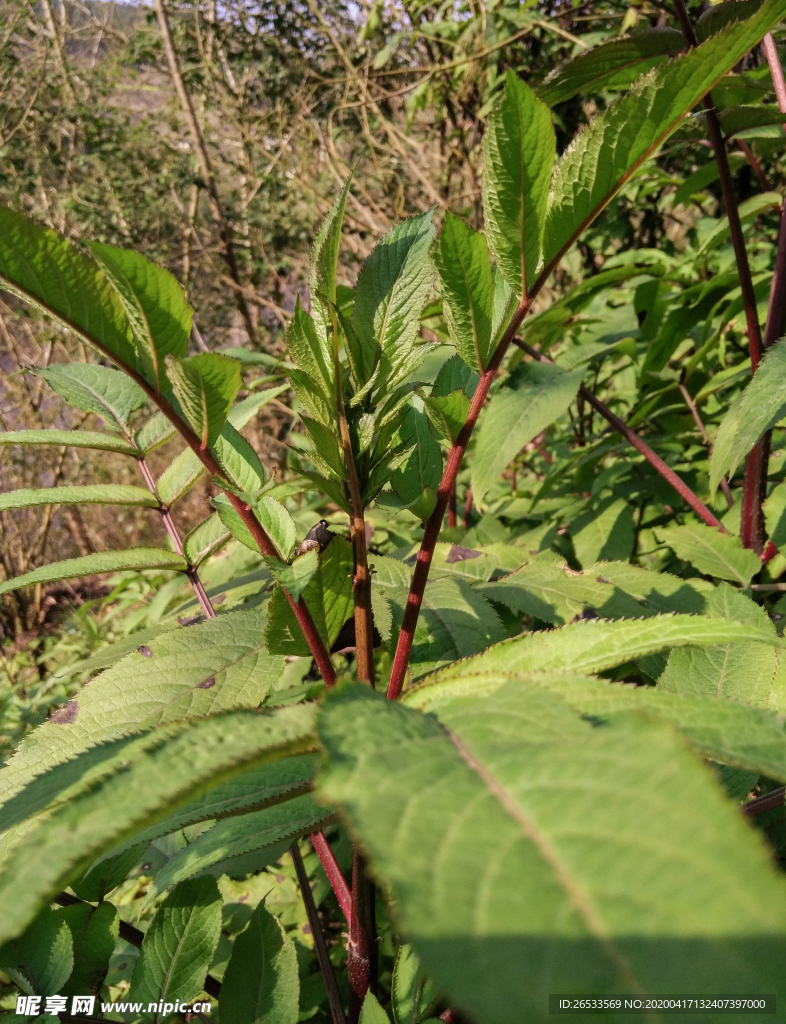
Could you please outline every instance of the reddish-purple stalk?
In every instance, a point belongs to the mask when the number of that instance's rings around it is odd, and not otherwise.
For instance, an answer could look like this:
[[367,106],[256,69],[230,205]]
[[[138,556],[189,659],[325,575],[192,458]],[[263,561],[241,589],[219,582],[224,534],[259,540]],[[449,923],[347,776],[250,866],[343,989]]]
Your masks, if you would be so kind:
[[525,297],[518,306],[486,369],[480,376],[465,423],[449,453],[437,493],[437,502],[433,512],[426,524],[411,583],[393,663],[387,694],[389,699],[396,699],[402,690],[417,623],[434,550],[441,530],[447,504],[468,444],[483,405],[506,352],[529,308],[529,298]]
[[348,958],[347,967],[349,987],[349,1024],[358,1024],[364,1001],[371,984],[372,966],[371,961],[374,951],[371,947],[373,886],[368,876],[366,862],[355,841],[353,846],[352,897],[348,944]]
[[318,855],[344,915],[348,924],[350,923],[352,898],[348,885],[324,832],[311,833],[312,845]]
[[[203,612],[208,619],[216,617],[215,611],[200,580],[196,567],[189,565],[186,574]],[[177,553],[185,558],[181,537],[168,507],[159,501],[158,510],[162,517],[163,522]],[[144,456],[140,455],[137,459],[140,471],[151,494],[157,497],[155,480],[146,462]]]
[[[642,454],[653,467],[674,489],[687,504],[698,514],[705,524],[725,533],[725,529],[711,511],[672,469],[619,417],[610,410],[608,406],[599,399],[588,389],[581,385],[578,393],[628,441]],[[513,342],[524,351],[540,362],[551,363],[550,359],[517,337]]]
[[313,938],[315,950],[327,993],[333,1024],[347,1024],[332,964],[312,891],[299,848],[296,841],[290,849]]
[[[709,95],[704,98],[707,125],[718,168],[724,207],[727,216],[738,273],[746,320],[752,373],[754,374],[764,352],[751,273],[726,147],[717,113]],[[766,490],[766,476],[769,451],[769,439],[765,436],[754,447],[746,459],[742,501],[740,538],[743,546],[761,554],[764,546],[764,526],[762,506]],[[683,0],[675,0],[675,9],[685,40],[690,48],[699,44]]]

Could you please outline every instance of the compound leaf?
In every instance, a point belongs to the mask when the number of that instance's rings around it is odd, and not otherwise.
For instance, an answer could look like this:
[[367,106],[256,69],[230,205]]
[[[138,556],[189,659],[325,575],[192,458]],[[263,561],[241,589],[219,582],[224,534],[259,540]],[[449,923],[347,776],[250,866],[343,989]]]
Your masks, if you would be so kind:
[[99,574],[132,570],[163,569],[185,571],[187,564],[183,558],[175,553],[164,549],[150,548],[132,548],[127,550],[102,552],[48,564],[21,576],[7,580],[0,585],[0,595],[32,584],[53,582]]
[[131,379],[119,371],[96,364],[75,363],[56,365],[34,371],[41,377],[70,404],[87,412],[93,412],[102,417],[110,428],[124,430],[132,413],[146,404],[146,397],[140,387]]

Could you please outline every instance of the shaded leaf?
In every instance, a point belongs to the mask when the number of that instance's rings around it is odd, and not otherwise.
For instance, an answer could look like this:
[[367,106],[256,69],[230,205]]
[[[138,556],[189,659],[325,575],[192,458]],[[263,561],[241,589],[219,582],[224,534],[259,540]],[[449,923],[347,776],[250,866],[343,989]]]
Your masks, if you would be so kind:
[[480,505],[489,489],[512,460],[524,446],[564,413],[574,399],[584,373],[583,369],[567,372],[549,364],[533,362],[520,364],[496,394],[493,401],[486,410],[480,424],[472,470],[473,501]]
[[735,399],[722,421],[712,450],[710,462],[710,484],[713,494],[723,476],[732,477],[737,467],[762,435],[786,414],[786,399],[783,394],[786,381],[786,341],[780,341],[767,350],[751,381]]
[[662,27],[637,32],[633,35],[611,40],[581,54],[549,74],[543,85],[537,89],[537,94],[542,101],[551,106],[561,103],[582,92],[596,92],[609,88],[626,88],[637,78],[670,57],[685,49],[684,37],[678,29]]
[[73,945],[74,967],[69,979],[59,990],[60,994],[67,995],[97,994],[105,978],[118,935],[119,921],[117,910],[111,903],[102,902],[96,907],[86,904],[78,904],[60,908],[55,915],[65,921],[71,932]]
[[755,553],[742,547],[739,538],[703,524],[690,523],[682,526],[672,526],[656,531],[658,538],[674,550],[678,557],[692,564],[701,572],[745,586],[761,568],[761,563]]
[[206,871],[230,858],[244,854],[277,848],[284,839],[289,843],[297,837],[326,827],[334,817],[332,809],[316,802],[309,793],[261,810],[226,818],[200,834],[194,841],[174,855],[168,863],[156,876],[148,893],[148,900],[184,879]]
[[293,941],[287,937],[277,919],[260,903],[253,912],[247,927],[235,940],[232,954],[223,979],[219,1007],[223,1024],[296,1024],[299,1018],[299,1001],[300,987],[297,957]]
[[129,1000],[143,1003],[142,1018],[157,1021],[170,1017],[172,1013],[147,1012],[149,1003],[190,1002],[202,992],[208,968],[213,958],[221,930],[222,899],[215,880],[210,876],[184,882],[171,892],[159,907],[144,937],[128,994]]
[[20,979],[37,994],[46,996],[58,993],[70,975],[74,964],[72,936],[68,926],[64,920],[47,907],[43,909],[19,938],[0,947],[0,967],[14,978]]
[[619,561],[626,561],[633,552],[635,536],[633,508],[626,501],[612,497],[603,500],[594,508],[588,509],[579,515],[570,526],[569,531],[577,558],[583,568],[602,560]]

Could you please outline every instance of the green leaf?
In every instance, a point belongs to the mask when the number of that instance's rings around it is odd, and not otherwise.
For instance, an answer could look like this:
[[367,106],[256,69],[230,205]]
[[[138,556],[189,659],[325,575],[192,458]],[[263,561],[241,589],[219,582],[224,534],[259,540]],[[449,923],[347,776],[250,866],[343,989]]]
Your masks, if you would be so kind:
[[[756,218],[763,213],[781,208],[782,200],[780,193],[774,192],[767,192],[752,196],[739,204],[738,213],[743,224]],[[704,255],[720,245],[730,233],[729,217],[723,216],[715,228],[703,238],[697,250],[698,253]]]
[[[267,472],[251,446],[238,432],[253,418],[258,409],[284,390],[288,390],[285,386],[254,395],[236,404],[230,411],[227,422],[213,447],[213,452],[220,464],[224,466],[228,480],[241,479],[241,474],[246,476],[246,481],[254,489],[255,482],[267,480]],[[207,470],[198,457],[189,447],[182,452],[161,475],[157,484],[157,493],[165,505],[170,506],[187,492]]]
[[117,909],[110,903],[102,902],[96,908],[89,904],[77,904],[61,908],[55,914],[65,922],[72,933],[74,967],[68,982],[59,989],[60,994],[69,995],[97,994],[103,983],[118,936],[119,924]]
[[782,483],[773,488],[763,505],[767,535],[779,549],[786,544],[786,484]]
[[[312,732],[313,707],[302,705],[264,714],[253,711],[238,711],[199,720],[168,725],[124,744],[118,771],[93,780],[80,794],[25,825],[16,845],[7,853],[0,876],[0,897],[10,906],[0,922],[0,942],[20,933],[45,901],[61,890],[73,877],[83,872],[98,856],[125,841],[216,785],[247,769],[315,748]],[[80,756],[90,767],[96,755],[91,750]],[[78,765],[68,767],[75,775]]]
[[483,416],[479,429],[472,471],[473,502],[479,504],[507,466],[524,446],[564,413],[574,399],[584,373],[583,369],[567,372],[549,364],[530,362],[518,366],[497,393]]
[[34,992],[42,996],[59,993],[71,973],[74,963],[72,938],[68,925],[49,908],[44,908],[19,938],[0,947],[0,967],[13,977],[21,977]]
[[92,746],[157,724],[218,713],[231,708],[257,708],[281,672],[282,660],[267,653],[264,643],[266,616],[263,610],[230,612],[192,626],[177,628],[149,641],[105,671],[67,705],[68,713],[45,724],[28,735],[0,775],[0,800],[5,802],[34,776]]
[[237,393],[242,383],[241,367],[238,361],[217,353],[204,353],[185,359],[178,359],[170,355],[165,358],[166,368],[174,393],[186,419],[200,440],[203,447],[211,446],[222,431]]
[[299,1001],[300,987],[297,957],[293,941],[287,938],[278,920],[265,908],[264,903],[259,903],[252,915],[246,928],[235,940],[232,954],[222,982],[219,1009],[223,1024],[296,1024],[299,1017]]
[[507,71],[505,94],[489,120],[484,139],[484,167],[483,186],[484,218],[490,250],[507,283],[517,297],[523,296],[534,281],[541,254],[548,193],[556,149],[556,142],[549,109],[511,69]]
[[597,567],[597,573],[576,573],[569,569],[562,558],[548,550],[541,553],[510,575],[496,581],[484,583],[476,589],[492,600],[504,604],[522,615],[530,615],[559,626],[591,613],[605,619],[612,619],[655,614],[655,610],[646,608],[638,601],[602,577],[602,567]]
[[761,5],[759,0],[732,0],[732,2],[721,3],[703,12],[697,21],[695,28],[698,39],[704,41],[730,24],[751,16],[757,12]]
[[150,1012],[149,1003],[190,1002],[202,992],[208,968],[213,958],[221,931],[222,899],[215,879],[208,876],[181,883],[161,904],[144,937],[128,994],[129,1001],[141,1002],[145,1008],[140,1016],[157,1022],[171,1016],[173,1012]]
[[259,554],[259,547],[251,532],[239,514],[232,505],[225,494],[217,494],[212,499],[212,503],[222,523],[231,533],[234,538],[255,553]]
[[100,432],[59,430],[23,430],[17,431],[0,432],[0,445],[10,445],[14,444],[67,446],[111,451],[128,455],[134,455],[138,453],[135,446],[114,435]]
[[451,341],[466,364],[480,373],[485,369],[491,356],[493,301],[494,290],[488,248],[485,237],[447,211],[442,229],[432,248],[432,256],[437,269],[443,301],[443,309]]
[[134,866],[139,863],[146,849],[136,844],[121,855],[109,857],[94,865],[78,880],[72,882],[71,887],[78,897],[91,903],[102,901],[110,893],[123,881]]
[[223,524],[218,514],[214,513],[209,517],[190,531],[183,539],[183,550],[185,558],[191,566],[198,567],[205,559],[219,550],[231,538],[231,533]]
[[601,565],[588,567],[582,575],[586,577],[594,576],[602,585],[614,585],[635,599],[642,609],[638,614],[649,615],[653,613],[676,612],[695,614],[704,612],[707,599],[715,590],[711,582],[700,579],[684,579],[667,573],[650,571],[626,562],[605,562]]
[[671,547],[677,556],[693,565],[699,572],[736,583],[743,587],[748,585],[752,577],[761,570],[761,562],[754,552],[742,547],[739,538],[730,534],[722,534],[716,529],[703,524],[689,523],[685,525],[657,529],[656,534],[661,542]]
[[[336,391],[334,365],[332,349],[332,334],[328,335],[329,309],[325,310],[324,305],[317,292],[312,291],[315,314],[319,316],[322,330],[318,330],[312,317],[303,310],[297,297],[292,321],[287,329],[287,348],[300,369],[309,378],[325,405],[335,410],[335,397]],[[306,401],[307,407],[314,413],[313,407]],[[335,267],[333,273],[335,278]]]
[[373,379],[375,389],[384,394],[401,382],[417,365],[413,360],[422,309],[431,287],[432,279],[432,266],[429,259],[429,249],[434,235],[433,210],[396,224],[374,248],[366,260],[359,276],[351,324],[359,343],[359,385],[369,384]]
[[[213,788],[197,799],[188,803],[133,838],[130,844],[147,843],[193,824],[211,819],[221,819],[242,811],[254,811],[298,796],[311,789],[317,763],[317,756],[309,754],[285,758],[276,762],[246,771],[222,784]],[[125,844],[117,849],[122,852],[129,844]],[[106,861],[99,861],[99,867]]]
[[403,466],[392,473],[390,483],[397,495],[408,505],[416,502],[428,487],[435,491],[439,486],[443,471],[441,450],[429,427],[428,417],[423,410],[414,406],[408,409],[400,430],[407,446],[414,446]]
[[545,281],[564,254],[634,172],[669,136],[684,117],[702,98],[786,13],[785,0],[767,0],[749,20],[729,27],[686,54],[660,67],[635,84],[628,95],[594,120],[588,128],[577,136],[560,161],[551,190],[544,240],[544,268],[539,278]]
[[391,991],[391,1006],[395,1024],[418,1024],[430,1015],[439,999],[439,993],[425,975],[419,959],[410,945],[400,945],[395,961]]
[[125,428],[132,413],[146,404],[146,396],[136,383],[119,371],[96,364],[75,363],[56,365],[34,371],[41,377],[70,404],[87,412],[93,412],[102,417],[110,428],[121,430]]
[[621,719],[598,729],[540,693],[529,710],[514,688],[505,687],[481,703],[457,701],[439,710],[439,721],[386,700],[355,683],[331,691],[319,716],[320,737],[329,755],[320,790],[341,807],[371,858],[375,872],[391,885],[401,925],[432,977],[456,1003],[487,1024],[509,1024],[511,1005],[522,1020],[548,1021],[548,993],[588,988],[595,994],[612,994],[623,989],[684,991],[693,984],[700,990],[781,991],[786,891],[759,839],[728,801],[705,768],[666,726]]
[[[336,273],[344,214],[353,176],[351,172],[341,193],[329,211],[318,232],[312,250],[309,283],[313,317],[316,323],[317,331],[325,340],[319,342],[327,347],[323,350],[326,367],[333,367],[333,333],[332,324],[333,314],[329,304],[336,302]],[[335,384],[330,370],[330,375],[326,392],[330,396],[335,395]]]
[[[683,648],[672,651],[665,670],[657,681],[660,690],[736,701],[766,708],[769,702],[771,686],[777,665],[778,652],[761,644],[739,644],[731,643],[701,649]],[[765,610],[724,582],[717,587],[707,602],[707,612],[722,618],[734,619],[776,636],[775,628]]]
[[[329,648],[335,642],[343,625],[353,614],[352,578],[353,574],[353,558],[352,545],[345,539],[336,535],[321,554],[319,571],[304,590],[303,596],[321,636]],[[292,656],[310,656],[310,651],[292,610],[281,589],[276,587],[268,607],[267,643],[269,652]]]
[[[598,721],[629,712],[676,726],[689,743],[705,757],[727,764],[746,768],[780,781],[786,781],[786,734],[781,717],[767,711],[710,698],[663,692],[659,688],[610,683],[597,678],[566,673],[552,674],[542,672],[514,681],[508,676],[472,676],[463,692],[463,697],[479,701],[505,687],[517,696],[522,707],[531,701],[533,687],[545,690],[579,714]],[[424,685],[408,692],[403,702],[412,707],[432,712],[453,699],[448,690],[439,694],[438,688]]]
[[768,631],[736,621],[700,616],[675,614],[654,616],[647,619],[609,621],[599,620],[581,620],[554,630],[531,633],[502,642],[483,654],[442,670],[433,680],[442,687],[453,689],[452,681],[471,674],[553,672],[598,673],[663,649],[686,646],[705,647],[721,643],[752,642],[781,647],[782,643]]
[[720,112],[721,127],[725,136],[729,138],[749,129],[765,125],[783,125],[785,119],[784,114],[776,104],[764,104],[762,105],[743,105],[729,108]]
[[763,434],[786,415],[786,400],[784,396],[784,384],[786,380],[786,340],[778,342],[767,350],[751,381],[735,399],[721,423],[710,458],[710,486],[713,494],[724,476],[731,477],[744,458]]
[[163,413],[159,411],[143,424],[135,434],[135,442],[138,448],[145,454],[160,446],[177,434],[176,428]]
[[258,503],[255,510],[257,517],[278,551],[281,558],[287,561],[291,556],[295,548],[296,536],[296,526],[289,511],[276,499],[270,495],[264,495]]
[[24,575],[7,580],[0,585],[0,595],[38,583],[47,583],[99,574],[132,570],[163,569],[185,571],[187,564],[183,558],[175,553],[164,549],[150,548],[132,548],[124,551],[110,551],[69,559],[43,566]]
[[601,560],[626,561],[633,552],[635,537],[633,508],[625,501],[612,496],[603,500],[594,508],[587,509],[576,518],[571,525],[569,531],[577,558],[583,568]]
[[[498,616],[486,598],[467,583],[457,578],[444,578],[432,582],[427,586],[423,599],[410,658],[410,666],[413,678],[419,678],[432,671],[479,652],[504,638],[505,630]],[[406,592],[402,591],[390,596],[402,609],[406,601]]]
[[0,510],[16,509],[43,505],[66,504],[88,504],[125,505],[147,507],[158,507],[158,500],[147,489],[134,486],[102,484],[82,486],[63,486],[40,489],[21,489],[0,494]]
[[549,74],[543,85],[537,89],[537,96],[550,107],[563,102],[580,93],[598,92],[608,88],[626,88],[637,78],[670,57],[685,49],[684,39],[680,30],[663,27],[637,32],[633,35],[615,39],[586,51]]
[[281,561],[273,558],[265,558],[266,563],[277,581],[296,602],[319,570],[319,553],[315,550],[311,550],[298,557],[290,564]]
[[164,868],[158,872],[148,892],[149,900],[182,880],[211,869],[232,857],[277,848],[282,841],[289,843],[300,836],[323,829],[335,819],[334,810],[317,802],[309,793],[261,810],[226,818],[200,834],[194,841],[174,855]]
[[72,244],[49,229],[40,227],[21,215],[2,207],[0,211],[0,286],[72,330],[85,341],[128,367],[135,367],[135,353],[126,316],[114,290],[97,264],[80,253]]
[[186,301],[181,286],[170,273],[137,253],[101,243],[92,242],[87,245],[116,291],[129,323],[136,348],[146,378],[159,393],[168,389],[163,360],[168,353],[179,358],[187,355],[193,311]]
[[359,1024],[390,1024],[390,1019],[371,990],[366,993],[361,1011],[359,1020]]

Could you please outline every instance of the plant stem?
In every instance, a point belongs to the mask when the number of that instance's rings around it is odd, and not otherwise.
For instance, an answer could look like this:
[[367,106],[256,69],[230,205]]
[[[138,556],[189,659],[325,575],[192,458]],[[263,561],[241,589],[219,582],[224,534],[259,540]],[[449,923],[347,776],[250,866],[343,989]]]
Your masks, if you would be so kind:
[[456,484],[455,480],[450,493],[448,505],[448,527],[453,529],[457,524],[457,515],[456,492]]
[[372,921],[374,895],[372,881],[368,878],[365,861],[355,841],[353,852],[352,901],[348,946],[348,977],[350,989],[349,1024],[357,1024],[365,997],[370,987],[372,978],[372,954],[377,951],[372,949],[373,926]]
[[[588,389],[582,385],[579,390],[582,397],[643,455],[656,470],[677,492],[683,499],[700,517],[707,525],[718,529],[723,533],[727,532],[711,511],[680,478],[631,428]],[[551,363],[549,358],[516,337],[515,344],[538,361]]]
[[[727,152],[718,116],[709,94],[703,100],[708,129],[718,168],[724,207],[728,219],[746,318],[752,373],[755,373],[763,352],[763,347],[756,302],[749,262],[729,165]],[[746,458],[742,501],[740,538],[743,545],[761,555],[764,545],[764,526],[762,505],[766,490],[766,476],[770,441],[763,437]],[[675,10],[685,39],[689,47],[696,47],[697,39],[684,0],[674,0]]]
[[[207,619],[216,617],[215,611],[205,591],[198,574],[196,567],[189,565],[186,574],[190,581],[195,594]],[[181,537],[168,507],[159,502],[158,510],[177,553],[185,558]],[[153,496],[157,498],[155,481],[143,455],[139,455],[137,461],[142,475],[149,490]]]
[[[692,416],[699,432],[707,448],[711,447],[708,435],[695,403],[686,386],[683,381],[680,380],[679,389]],[[720,482],[720,486],[726,499],[728,507],[732,509],[734,502],[727,477],[723,476]]]
[[397,699],[402,689],[430,567],[451,491],[455,483],[458,472],[480,412],[506,352],[529,308],[529,299],[524,297],[517,308],[492,357],[487,368],[481,375],[473,396],[467,417],[449,453],[437,493],[437,503],[426,525],[422,542],[417,558],[397,645],[387,693],[389,699]]
[[371,599],[371,580],[368,567],[364,512],[358,476],[353,454],[350,434],[339,375],[340,367],[336,359],[337,391],[340,435],[348,477],[351,514],[350,518],[354,568],[353,585],[356,656],[356,670],[358,680],[374,685],[374,668]]
[[290,850],[310,925],[319,964],[326,990],[333,1024],[345,1024],[346,1019],[337,986],[335,976],[311,887],[297,843],[295,841]]
[[191,133],[209,199],[212,216],[217,226],[223,249],[223,255],[230,277],[237,287],[233,289],[237,306],[245,325],[249,341],[254,341],[255,329],[252,313],[245,296],[241,281],[230,227],[223,212],[209,156],[191,98],[183,80],[163,0],[155,0],[155,7],[167,63],[179,102]]
[[324,832],[311,833],[311,841],[318,855],[348,924],[351,920],[351,913],[352,897],[344,876],[327,839]]

